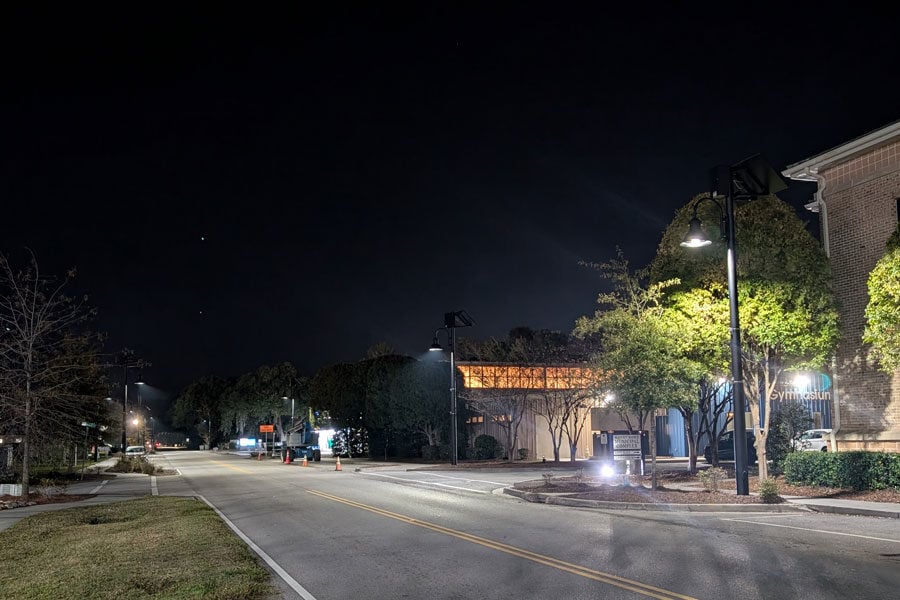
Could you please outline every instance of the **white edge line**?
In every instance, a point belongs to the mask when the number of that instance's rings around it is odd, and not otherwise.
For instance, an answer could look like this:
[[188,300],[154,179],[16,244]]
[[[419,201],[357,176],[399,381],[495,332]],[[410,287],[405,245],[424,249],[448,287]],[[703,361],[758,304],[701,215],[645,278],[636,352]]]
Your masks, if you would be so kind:
[[871,536],[815,529],[792,526],[770,523],[733,518],[723,518],[720,520],[727,521],[750,523],[756,525],[761,525],[805,531],[842,536],[853,537],[871,540],[896,543],[900,543],[900,540],[882,538]]
[[90,491],[90,494],[94,494],[98,493],[103,486],[107,484],[109,480],[104,480],[98,485]]
[[468,482],[476,482],[487,483],[497,485],[509,485],[502,482],[498,482],[487,480],[467,478],[464,478],[449,476],[437,473],[431,473],[436,477],[448,479],[457,480]]
[[460,486],[456,486],[435,482],[421,480],[411,479],[376,473],[367,473],[366,475],[395,479],[406,482],[417,483],[424,485],[442,487],[484,494],[489,494],[490,492]]
[[314,596],[310,593],[294,579],[273,559],[258,546],[239,529],[214,505],[201,495],[197,495],[200,499],[216,512],[219,517],[258,555],[293,589],[305,600],[316,600]]
[[151,487],[151,495],[153,496],[157,496],[159,495],[159,491],[157,485],[157,478],[155,475],[151,475],[150,481]]

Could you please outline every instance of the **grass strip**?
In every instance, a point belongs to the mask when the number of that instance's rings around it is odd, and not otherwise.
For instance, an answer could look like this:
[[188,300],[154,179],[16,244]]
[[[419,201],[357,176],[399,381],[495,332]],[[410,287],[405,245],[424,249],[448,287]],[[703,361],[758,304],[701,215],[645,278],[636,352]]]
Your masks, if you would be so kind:
[[248,548],[206,504],[193,498],[159,496],[41,513],[23,520],[0,534],[0,598],[15,598],[21,600],[103,600],[186,599],[221,600],[271,600],[280,597],[267,571]]

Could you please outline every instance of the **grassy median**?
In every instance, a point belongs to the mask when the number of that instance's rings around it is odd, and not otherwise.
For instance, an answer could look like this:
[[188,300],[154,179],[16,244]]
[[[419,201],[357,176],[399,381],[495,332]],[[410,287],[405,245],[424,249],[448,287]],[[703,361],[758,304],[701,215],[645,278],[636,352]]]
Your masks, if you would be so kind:
[[42,513],[23,520],[0,534],[0,597],[23,600],[150,599],[269,600],[280,597],[267,572],[248,548],[206,504],[193,498],[165,497],[149,497],[140,499]]

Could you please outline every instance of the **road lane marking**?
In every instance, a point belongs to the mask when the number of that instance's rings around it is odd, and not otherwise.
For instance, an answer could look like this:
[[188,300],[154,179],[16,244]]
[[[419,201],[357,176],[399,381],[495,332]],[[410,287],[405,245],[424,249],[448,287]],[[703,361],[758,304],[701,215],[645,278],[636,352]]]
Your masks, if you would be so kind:
[[90,491],[90,494],[96,494],[110,481],[108,480],[104,480],[98,485]]
[[346,505],[450,536],[566,572],[660,600],[697,600],[691,597],[639,582],[557,559],[503,543],[407,516],[316,490],[305,491],[322,498],[342,503]]
[[289,574],[272,558],[248,537],[215,506],[202,495],[197,495],[201,500],[216,512],[219,517],[255,552],[298,594],[305,600],[316,600],[314,596],[310,593]]
[[857,534],[839,532],[792,526],[770,523],[733,518],[723,518],[720,520],[727,521],[740,522],[766,526],[799,530],[804,531],[842,536],[853,537],[878,541],[882,541],[896,543],[900,543],[900,540],[876,537]]
[[157,477],[153,474],[150,479],[151,487],[151,495],[154,496],[158,496],[159,494],[158,488],[157,485]]
[[228,468],[242,473],[249,474],[254,474],[256,471],[240,468],[242,467],[236,467],[227,463],[219,461],[210,461],[214,464]]
[[431,473],[432,476],[438,477],[469,482],[478,482],[504,486],[508,485],[508,483],[498,482],[487,480],[457,477],[449,476],[437,473]]
[[405,478],[378,473],[368,473],[365,475],[374,476],[395,479],[400,481],[416,483],[426,485],[443,487],[467,491],[484,494],[488,494],[489,492],[475,489],[429,481]]

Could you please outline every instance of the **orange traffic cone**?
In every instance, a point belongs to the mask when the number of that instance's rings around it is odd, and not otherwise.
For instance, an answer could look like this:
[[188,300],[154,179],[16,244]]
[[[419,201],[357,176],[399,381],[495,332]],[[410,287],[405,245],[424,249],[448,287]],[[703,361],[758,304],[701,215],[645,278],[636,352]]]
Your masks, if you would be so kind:
[[284,464],[291,464],[291,456],[290,451],[288,451],[285,453]]
[[340,456],[338,456],[335,468],[335,471],[341,471],[342,469],[341,465]]
[[302,465],[304,467],[308,467],[308,457],[304,453]]

